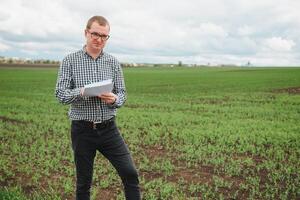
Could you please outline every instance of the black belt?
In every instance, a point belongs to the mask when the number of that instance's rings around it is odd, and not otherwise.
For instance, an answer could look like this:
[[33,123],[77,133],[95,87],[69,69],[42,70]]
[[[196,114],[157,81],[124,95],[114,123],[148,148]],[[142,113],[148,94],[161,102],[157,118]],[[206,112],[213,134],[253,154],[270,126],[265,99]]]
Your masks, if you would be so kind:
[[115,120],[115,117],[112,118],[108,120],[106,120],[102,122],[95,123],[95,122],[80,120],[80,122],[91,128],[96,129],[101,129],[107,127],[107,126],[112,124]]

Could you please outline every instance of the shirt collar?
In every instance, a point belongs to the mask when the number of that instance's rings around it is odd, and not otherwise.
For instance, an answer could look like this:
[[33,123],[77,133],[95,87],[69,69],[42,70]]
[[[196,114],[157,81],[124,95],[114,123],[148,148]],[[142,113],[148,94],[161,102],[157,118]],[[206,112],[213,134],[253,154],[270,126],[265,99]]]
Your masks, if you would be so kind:
[[[84,45],[82,49],[83,53],[87,55],[88,56],[93,57],[90,55],[89,54],[86,50],[86,45]],[[95,60],[101,57],[104,53],[103,49],[101,52]]]

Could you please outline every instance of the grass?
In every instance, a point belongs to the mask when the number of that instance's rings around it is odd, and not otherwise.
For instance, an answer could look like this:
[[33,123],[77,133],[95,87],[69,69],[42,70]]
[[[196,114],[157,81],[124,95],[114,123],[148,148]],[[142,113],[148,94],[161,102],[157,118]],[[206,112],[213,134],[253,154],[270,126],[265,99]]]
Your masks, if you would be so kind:
[[[125,106],[118,111],[118,124],[123,136],[128,144],[140,174],[141,185],[144,199],[290,199],[300,199],[300,134],[300,97],[297,89],[300,85],[300,68],[233,68],[124,68],[128,97]],[[1,142],[0,151],[0,199],[74,199],[75,175],[70,139],[70,123],[67,116],[68,106],[59,105],[53,95],[58,69],[20,68],[0,68],[0,138]],[[123,199],[122,186],[117,174],[111,166],[102,156],[98,155],[95,162],[95,167],[92,194],[93,199]]]

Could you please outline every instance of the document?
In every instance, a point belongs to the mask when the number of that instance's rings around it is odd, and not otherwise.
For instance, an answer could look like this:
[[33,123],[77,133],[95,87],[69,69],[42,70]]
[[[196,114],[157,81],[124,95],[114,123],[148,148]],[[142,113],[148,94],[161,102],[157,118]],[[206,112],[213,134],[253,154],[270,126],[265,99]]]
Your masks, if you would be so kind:
[[113,87],[113,84],[112,79],[107,79],[109,80],[106,80],[89,84],[84,86],[83,96],[98,96],[104,93],[108,93],[112,91]]

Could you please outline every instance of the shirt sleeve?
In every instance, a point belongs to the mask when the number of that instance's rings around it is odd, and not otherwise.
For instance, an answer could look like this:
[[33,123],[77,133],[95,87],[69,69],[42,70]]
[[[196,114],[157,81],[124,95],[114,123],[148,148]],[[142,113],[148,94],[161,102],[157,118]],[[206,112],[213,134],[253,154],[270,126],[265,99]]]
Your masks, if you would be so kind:
[[73,80],[72,79],[71,66],[70,62],[66,57],[62,62],[59,69],[57,81],[56,86],[55,95],[59,102],[65,104],[70,104],[75,101],[80,100],[81,98],[80,92],[81,88],[74,88]]
[[123,73],[121,66],[119,62],[117,62],[115,67],[114,78],[114,85],[113,94],[114,92],[117,96],[117,98],[115,102],[110,106],[118,108],[122,106],[125,103],[126,99],[126,94],[125,83]]

